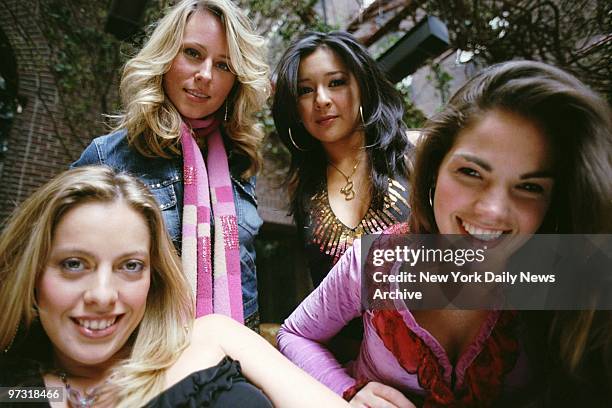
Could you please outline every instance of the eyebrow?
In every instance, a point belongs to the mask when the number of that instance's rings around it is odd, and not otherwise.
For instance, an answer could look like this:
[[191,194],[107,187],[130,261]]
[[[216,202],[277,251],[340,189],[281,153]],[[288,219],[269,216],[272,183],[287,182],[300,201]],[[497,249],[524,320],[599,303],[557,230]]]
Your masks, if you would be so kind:
[[[459,156],[466,160],[474,163],[478,165],[488,172],[492,172],[492,167],[490,164],[476,156],[468,154],[459,154],[456,156]],[[554,178],[554,172],[547,170],[539,170],[537,171],[531,172],[523,174],[519,177],[520,179],[541,178]]]
[[[347,72],[342,70],[338,70],[336,71],[331,71],[327,73],[324,74],[324,76],[331,76],[340,73],[346,75],[347,75]],[[300,79],[298,79],[298,83],[310,80],[307,76],[306,78]]]
[[[58,248],[51,253],[58,253],[61,255],[65,255],[66,251],[76,256],[92,256],[92,253],[73,246],[69,246],[63,247]],[[136,256],[149,257],[151,252],[144,250],[137,250],[121,254],[119,257],[123,258],[128,257]]]

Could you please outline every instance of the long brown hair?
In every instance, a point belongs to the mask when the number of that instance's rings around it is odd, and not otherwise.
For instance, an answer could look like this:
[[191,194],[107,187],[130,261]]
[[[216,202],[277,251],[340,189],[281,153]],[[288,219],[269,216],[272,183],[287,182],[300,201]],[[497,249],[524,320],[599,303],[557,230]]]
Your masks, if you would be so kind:
[[[492,110],[500,109],[516,113],[534,122],[544,131],[556,150],[556,181],[552,201],[539,233],[556,233],[609,234],[612,230],[612,122],[610,108],[607,102],[572,75],[544,63],[529,61],[510,61],[489,67],[469,80],[451,99],[447,105],[426,124],[421,141],[417,147],[415,163],[411,179],[411,229],[417,233],[438,233],[430,200],[440,165],[446,155],[452,148],[459,132]],[[605,385],[597,393],[611,393],[612,371],[612,312],[602,310],[582,310],[578,311],[529,312],[522,314],[531,338],[540,335],[543,342],[535,357],[541,358],[548,353],[551,357],[549,371],[563,380],[552,380],[541,394],[560,395],[558,391],[578,377],[583,384],[594,383],[593,378]],[[594,370],[588,361],[597,361],[600,366]]]

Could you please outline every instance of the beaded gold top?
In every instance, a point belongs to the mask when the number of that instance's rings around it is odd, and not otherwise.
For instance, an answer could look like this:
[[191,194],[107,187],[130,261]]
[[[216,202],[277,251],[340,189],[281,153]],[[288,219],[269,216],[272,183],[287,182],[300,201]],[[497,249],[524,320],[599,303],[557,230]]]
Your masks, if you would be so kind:
[[309,215],[306,220],[306,246],[316,246],[321,253],[331,257],[331,265],[335,264],[345,251],[352,245],[354,240],[362,235],[380,232],[395,224],[407,221],[409,213],[408,192],[405,185],[393,179],[389,179],[388,193],[385,198],[382,210],[376,210],[370,206],[363,218],[355,228],[348,227],[338,219],[331,208],[326,185],[322,186],[321,190],[311,198],[309,208]]

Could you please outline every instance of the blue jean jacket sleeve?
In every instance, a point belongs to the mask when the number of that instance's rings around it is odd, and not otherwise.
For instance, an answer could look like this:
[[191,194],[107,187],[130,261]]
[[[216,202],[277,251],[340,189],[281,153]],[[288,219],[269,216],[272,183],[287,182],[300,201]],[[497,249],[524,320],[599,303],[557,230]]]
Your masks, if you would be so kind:
[[[128,145],[125,131],[119,131],[95,139],[83,152],[78,160],[71,164],[71,168],[89,165],[106,164],[118,171],[127,172],[139,178],[152,192],[159,204],[167,230],[176,248],[180,253],[181,247],[182,213],[183,202],[182,162],[180,158],[169,159],[145,157],[133,149]],[[240,249],[244,315],[246,319],[252,316],[258,311],[254,240],[262,223],[257,211],[257,203],[255,195],[255,178],[244,180],[232,172],[230,166],[231,176],[238,226]]]

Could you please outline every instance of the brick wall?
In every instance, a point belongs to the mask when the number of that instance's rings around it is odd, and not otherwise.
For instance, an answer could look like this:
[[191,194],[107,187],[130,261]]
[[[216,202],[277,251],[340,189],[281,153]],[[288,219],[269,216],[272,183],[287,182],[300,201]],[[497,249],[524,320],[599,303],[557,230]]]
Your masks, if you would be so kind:
[[58,103],[58,90],[48,66],[49,51],[44,37],[33,22],[33,18],[38,12],[35,2],[19,0],[6,0],[0,8],[0,24],[12,47],[16,60],[18,76],[18,96],[24,101],[22,114],[16,115],[8,140],[8,147],[0,176],[0,220],[4,220],[13,208],[49,179],[66,168],[68,164],[78,156],[88,140],[76,140],[72,137],[63,120],[63,113]]

